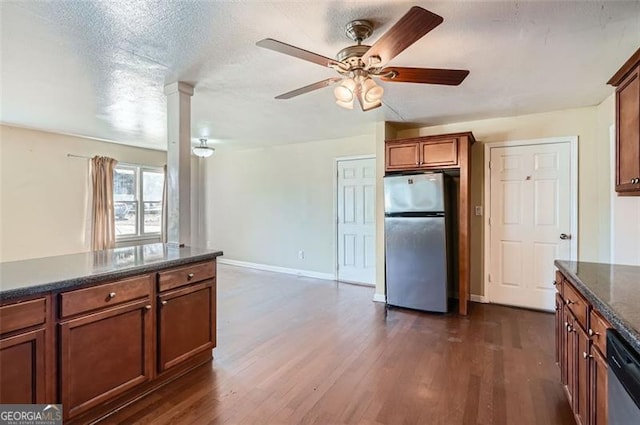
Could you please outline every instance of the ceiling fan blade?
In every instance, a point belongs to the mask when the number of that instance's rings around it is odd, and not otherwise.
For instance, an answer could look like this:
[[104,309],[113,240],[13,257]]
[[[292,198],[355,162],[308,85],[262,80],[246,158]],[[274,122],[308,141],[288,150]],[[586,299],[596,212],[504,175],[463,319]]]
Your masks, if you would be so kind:
[[277,99],[289,99],[296,96],[306,93],[329,86],[343,79],[339,77],[334,77],[332,78],[326,79],[294,90],[280,95],[274,98]]
[[393,82],[401,82],[416,83],[435,84],[456,86],[462,83],[469,73],[469,70],[440,69],[426,68],[395,67],[387,67],[380,71],[382,81]]
[[272,50],[281,53],[317,64],[323,66],[328,67],[332,65],[338,66],[342,65],[335,60],[288,44],[270,38],[266,38],[256,43],[257,46]]
[[438,25],[443,22],[443,18],[418,6],[414,6],[391,28],[377,40],[367,52],[363,55],[362,59],[365,64],[369,64],[371,58],[376,56],[380,58],[380,66],[387,63]]

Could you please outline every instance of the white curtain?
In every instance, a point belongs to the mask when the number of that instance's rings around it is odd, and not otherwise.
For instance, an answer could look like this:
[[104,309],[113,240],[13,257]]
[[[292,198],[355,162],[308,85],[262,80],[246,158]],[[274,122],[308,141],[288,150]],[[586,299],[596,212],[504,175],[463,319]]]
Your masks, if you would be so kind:
[[117,163],[115,159],[107,157],[94,156],[90,161],[91,165],[92,193],[92,236],[91,245],[93,251],[115,248],[115,222],[113,192],[114,169]]

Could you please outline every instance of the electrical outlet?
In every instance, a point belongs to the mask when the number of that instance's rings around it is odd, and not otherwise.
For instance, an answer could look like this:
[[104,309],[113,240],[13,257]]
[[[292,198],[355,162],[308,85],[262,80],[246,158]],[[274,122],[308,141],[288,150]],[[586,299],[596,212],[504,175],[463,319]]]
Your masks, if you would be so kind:
[[304,250],[299,250],[298,253],[298,258],[302,260],[303,258],[304,260]]
[[483,214],[483,207],[481,206],[475,206],[475,216],[482,216]]

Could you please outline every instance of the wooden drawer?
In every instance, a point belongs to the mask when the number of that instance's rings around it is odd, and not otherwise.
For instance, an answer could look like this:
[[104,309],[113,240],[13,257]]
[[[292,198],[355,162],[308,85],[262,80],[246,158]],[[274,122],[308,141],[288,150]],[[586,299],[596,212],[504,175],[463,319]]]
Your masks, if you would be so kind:
[[10,332],[38,325],[45,323],[46,315],[46,298],[39,298],[37,299],[11,304],[0,307],[0,334],[4,334]]
[[208,262],[190,265],[169,270],[158,273],[158,290],[161,292],[207,279],[215,278],[216,272],[216,265],[215,261],[206,261]]
[[582,329],[586,331],[587,327],[587,322],[589,311],[589,305],[586,301],[571,284],[565,280],[563,286],[565,304],[567,305],[576,318]]
[[556,271],[555,274],[555,278],[554,285],[558,293],[563,297],[564,297],[564,277],[560,271]]
[[600,352],[604,356],[606,356],[606,330],[612,326],[596,311],[592,310],[590,313],[590,326],[588,332],[588,334],[594,345]]
[[62,318],[71,316],[120,304],[129,301],[150,296],[152,285],[152,275],[141,276],[88,288],[65,292],[60,294],[60,314]]

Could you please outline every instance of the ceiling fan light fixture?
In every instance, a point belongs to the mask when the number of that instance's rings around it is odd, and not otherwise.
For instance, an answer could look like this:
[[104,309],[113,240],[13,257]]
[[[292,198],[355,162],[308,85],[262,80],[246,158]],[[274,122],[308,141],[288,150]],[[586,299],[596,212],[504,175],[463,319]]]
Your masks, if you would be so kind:
[[334,90],[334,94],[337,101],[346,102],[352,102],[354,98],[354,93],[356,86],[355,80],[348,78],[342,81]]
[[213,153],[215,149],[211,147],[207,146],[207,139],[202,138],[204,139],[200,139],[200,145],[193,148],[192,151],[194,155],[201,158],[205,158],[210,157]]
[[367,78],[362,84],[362,91],[364,99],[368,103],[374,103],[379,102],[382,97],[384,93],[384,89],[380,86],[375,83],[372,78]]
[[353,105],[354,103],[352,98],[351,101],[344,101],[337,99],[336,100],[336,104],[341,107],[347,109],[351,110],[353,109]]

